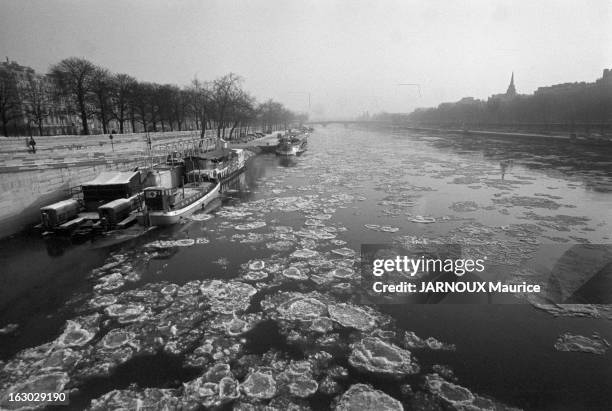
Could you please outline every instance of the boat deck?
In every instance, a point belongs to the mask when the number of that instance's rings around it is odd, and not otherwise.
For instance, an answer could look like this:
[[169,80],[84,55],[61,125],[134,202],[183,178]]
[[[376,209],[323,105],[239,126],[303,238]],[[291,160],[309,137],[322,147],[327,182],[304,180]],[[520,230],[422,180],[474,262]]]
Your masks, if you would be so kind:
[[200,194],[203,192],[206,192],[212,189],[216,184],[212,182],[202,182],[200,183],[189,183],[185,185],[184,189],[179,189],[179,194],[176,198],[180,200],[191,197],[195,195]]

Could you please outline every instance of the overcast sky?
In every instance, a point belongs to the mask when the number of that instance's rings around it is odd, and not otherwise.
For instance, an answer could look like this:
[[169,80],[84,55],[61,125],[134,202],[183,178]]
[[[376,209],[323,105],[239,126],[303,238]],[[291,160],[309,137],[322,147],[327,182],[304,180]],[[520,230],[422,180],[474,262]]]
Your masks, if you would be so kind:
[[[229,72],[235,72],[245,78],[245,87],[260,100],[274,98],[297,110],[308,110],[308,92],[314,116],[352,116],[364,111],[408,112],[419,106],[431,106],[469,96],[486,99],[491,94],[505,91],[513,70],[518,93],[531,93],[539,86],[572,81],[595,81],[605,67],[612,68],[612,0],[606,0],[499,0],[421,0],[218,0],[177,1],[135,0],[0,0],[0,48],[2,56],[45,73],[51,64],[70,56],[84,57],[115,72],[129,73],[141,80],[186,85],[196,76],[202,80],[209,80]],[[421,97],[417,88],[401,83],[421,84]]]

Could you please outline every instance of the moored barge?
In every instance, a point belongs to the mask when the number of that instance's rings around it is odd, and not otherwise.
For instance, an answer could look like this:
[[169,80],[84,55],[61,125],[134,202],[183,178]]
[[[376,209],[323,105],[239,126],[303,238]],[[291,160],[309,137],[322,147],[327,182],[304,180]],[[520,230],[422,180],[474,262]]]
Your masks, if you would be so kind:
[[100,174],[93,180],[83,183],[71,199],[64,200],[41,208],[41,221],[40,225],[45,234],[74,235],[77,231],[82,234],[89,234],[95,231],[103,231],[118,228],[125,228],[136,221],[136,214],[142,207],[143,203],[141,175],[140,171],[108,171]]
[[280,137],[276,149],[276,154],[284,156],[296,156],[301,154],[306,151],[307,147],[307,134],[300,135],[296,134],[291,134],[284,136]]

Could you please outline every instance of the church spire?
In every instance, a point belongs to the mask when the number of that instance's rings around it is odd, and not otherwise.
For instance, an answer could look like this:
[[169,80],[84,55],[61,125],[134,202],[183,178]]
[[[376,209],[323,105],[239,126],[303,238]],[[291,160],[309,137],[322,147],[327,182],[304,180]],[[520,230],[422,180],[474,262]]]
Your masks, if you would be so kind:
[[514,83],[514,72],[512,72],[511,80],[506,93],[507,96],[512,96],[516,95],[516,89]]

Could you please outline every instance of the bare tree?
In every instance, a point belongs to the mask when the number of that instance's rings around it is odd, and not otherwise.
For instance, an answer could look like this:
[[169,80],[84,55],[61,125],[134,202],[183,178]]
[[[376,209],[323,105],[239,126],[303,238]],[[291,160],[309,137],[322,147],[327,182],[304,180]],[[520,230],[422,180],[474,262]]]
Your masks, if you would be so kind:
[[236,128],[239,125],[245,124],[251,121],[255,118],[255,99],[246,92],[240,89],[234,96],[228,110],[228,120],[230,120],[232,125],[229,135],[229,139],[231,139]]
[[170,114],[172,121],[176,123],[178,131],[182,131],[186,118],[189,112],[190,100],[188,91],[184,89],[180,89],[177,87],[173,87],[172,92],[170,99]]
[[48,81],[36,75],[29,75],[26,82],[21,88],[21,92],[24,100],[23,109],[25,115],[28,121],[28,127],[33,123],[37,125],[39,135],[43,136],[43,125],[45,120],[51,115],[51,111],[54,103]]
[[137,82],[136,79],[126,74],[115,74],[111,81],[111,102],[110,109],[112,117],[119,123],[119,131],[122,135],[124,132],[124,123],[129,119],[130,109],[130,104],[131,96],[134,91],[134,88]]
[[213,81],[212,94],[215,105],[215,119],[217,123],[217,137],[221,138],[221,130],[226,126],[226,115],[232,103],[242,91],[241,88],[242,78],[233,73],[230,73]]
[[11,121],[13,121],[20,116],[20,109],[19,111],[20,101],[16,79],[13,73],[7,68],[0,66],[0,119],[2,122],[3,133],[5,137],[9,135],[8,126]]
[[151,127],[152,131],[157,131],[158,111],[155,100],[155,95],[158,85],[154,83],[142,83],[138,82],[135,86],[130,99],[130,104],[134,114],[135,120],[141,123],[145,131],[148,131]]
[[162,131],[166,131],[166,123],[172,131],[173,130],[172,119],[172,110],[174,94],[178,87],[167,84],[164,85],[158,85],[155,90],[154,97],[155,106],[157,110],[157,116],[161,124]]
[[97,67],[93,73],[91,85],[92,85],[92,91],[94,96],[95,114],[99,121],[101,122],[104,135],[108,132],[107,127],[111,117],[111,108],[112,104],[111,100],[112,88],[112,77],[110,72],[106,69]]
[[201,138],[204,138],[207,127],[207,123],[209,123],[212,116],[212,111],[213,102],[211,84],[207,82],[201,82],[195,77],[191,86],[188,90],[188,97],[190,102],[190,106],[195,118],[196,128],[201,128]]
[[72,57],[63,60],[51,67],[49,75],[56,84],[58,92],[68,100],[72,101],[81,119],[83,130],[83,134],[88,135],[90,131],[89,129],[88,120],[92,115],[94,111],[91,104],[91,100],[93,88],[93,83],[96,70],[96,66],[87,60],[80,58]]
[[270,131],[277,127],[280,124],[284,122],[287,114],[287,111],[281,103],[269,99],[269,100],[261,104],[258,108],[259,117],[262,125],[262,128],[266,131]]

